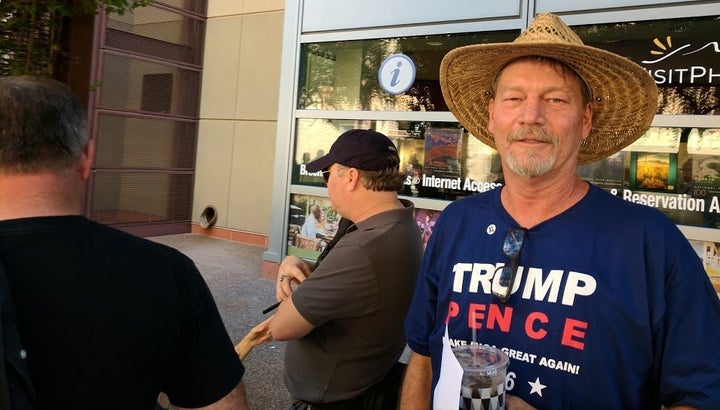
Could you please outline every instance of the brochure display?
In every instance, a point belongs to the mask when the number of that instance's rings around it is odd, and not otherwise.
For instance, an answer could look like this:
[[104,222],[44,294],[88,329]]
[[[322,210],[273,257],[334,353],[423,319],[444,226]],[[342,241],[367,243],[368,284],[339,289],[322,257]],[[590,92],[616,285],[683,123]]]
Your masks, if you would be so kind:
[[[665,130],[665,135],[682,135],[675,152],[636,151],[637,147],[621,151],[605,159],[580,166],[578,172],[581,178],[629,201],[657,208],[681,225],[720,229],[720,155],[712,155],[691,153],[689,137],[694,130],[702,134],[705,130],[674,128]],[[397,146],[405,181],[400,194],[420,198],[452,200],[501,186],[503,182],[502,167],[496,151],[480,142],[462,128],[447,127],[447,123],[428,123],[419,134],[417,129],[402,130],[398,121],[378,121],[373,124],[378,129],[384,129]],[[311,174],[304,172],[305,164],[301,162],[292,178],[307,186],[324,186],[321,173]],[[347,128],[342,120],[332,120],[338,134]],[[321,146],[312,146],[307,149],[320,150]]]

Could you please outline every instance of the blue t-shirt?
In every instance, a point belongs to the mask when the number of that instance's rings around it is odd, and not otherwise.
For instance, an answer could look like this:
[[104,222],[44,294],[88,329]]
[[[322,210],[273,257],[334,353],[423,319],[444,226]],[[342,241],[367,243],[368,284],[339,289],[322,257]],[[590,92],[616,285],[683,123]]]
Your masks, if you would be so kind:
[[504,305],[490,290],[495,270],[510,260],[501,250],[508,229],[520,227],[500,204],[500,188],[450,203],[440,216],[426,250],[411,309],[405,323],[409,345],[416,353],[432,357],[433,391],[439,379],[443,336],[447,322],[451,346],[475,341],[504,349],[510,358],[506,387],[509,394],[518,396],[538,409],[657,409],[662,405],[684,404],[703,408],[720,408],[720,303],[699,258],[685,237],[665,215],[652,208],[627,202],[591,185],[588,194],[570,209],[528,230],[519,260],[519,268],[511,296]]

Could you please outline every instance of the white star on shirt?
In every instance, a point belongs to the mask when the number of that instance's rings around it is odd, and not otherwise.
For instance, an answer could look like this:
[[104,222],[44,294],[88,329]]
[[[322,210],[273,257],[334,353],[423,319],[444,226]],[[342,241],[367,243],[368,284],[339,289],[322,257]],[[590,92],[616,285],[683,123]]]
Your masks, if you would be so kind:
[[539,377],[538,376],[534,382],[528,382],[528,383],[531,387],[531,388],[530,394],[537,393],[541,398],[542,396],[542,390],[547,387],[547,386],[540,383]]

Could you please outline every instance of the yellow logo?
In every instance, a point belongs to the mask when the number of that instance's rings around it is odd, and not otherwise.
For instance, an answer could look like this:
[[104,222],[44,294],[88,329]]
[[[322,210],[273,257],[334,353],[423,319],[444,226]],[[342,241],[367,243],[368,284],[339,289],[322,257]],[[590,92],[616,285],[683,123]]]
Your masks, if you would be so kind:
[[661,49],[661,51],[655,50],[651,50],[650,53],[654,55],[661,55],[665,54],[665,51],[672,48],[672,45],[671,36],[667,36],[665,40],[666,41],[665,45],[660,39],[656,38],[658,37],[654,38],[653,42],[657,47]]

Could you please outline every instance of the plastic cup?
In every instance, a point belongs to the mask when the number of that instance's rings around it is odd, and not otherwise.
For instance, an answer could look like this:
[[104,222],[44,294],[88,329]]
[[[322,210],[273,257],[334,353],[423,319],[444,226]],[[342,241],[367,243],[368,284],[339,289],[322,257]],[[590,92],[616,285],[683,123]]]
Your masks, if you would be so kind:
[[509,360],[507,356],[502,350],[488,346],[472,345],[453,347],[453,352],[463,370],[460,403],[459,409],[466,410],[505,410],[505,381]]

